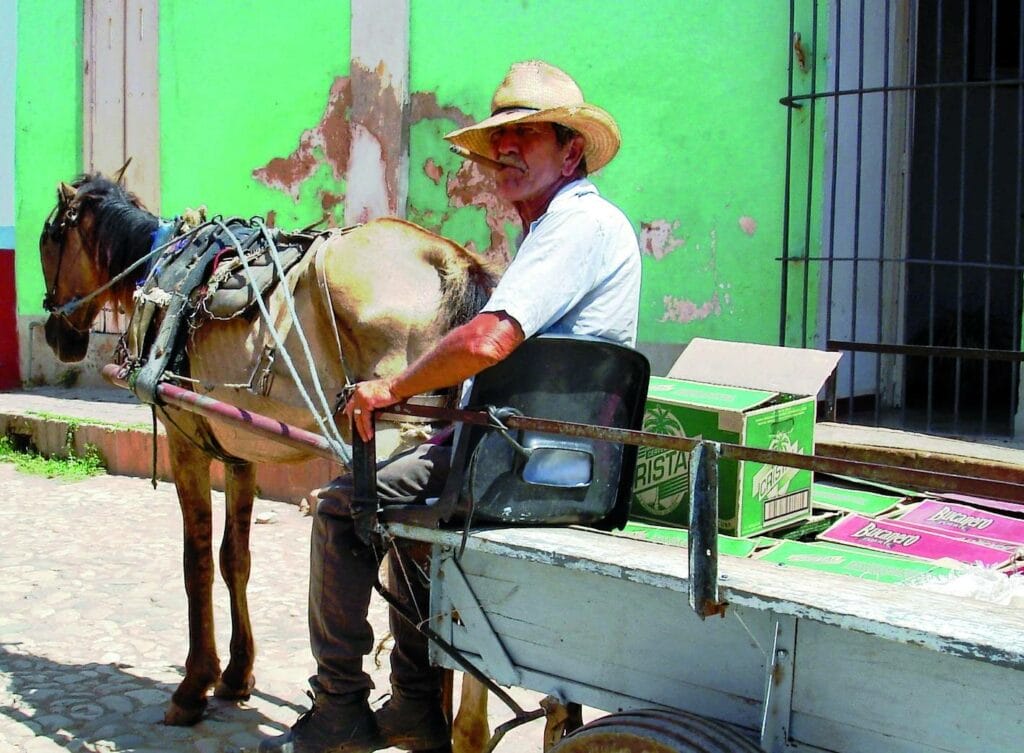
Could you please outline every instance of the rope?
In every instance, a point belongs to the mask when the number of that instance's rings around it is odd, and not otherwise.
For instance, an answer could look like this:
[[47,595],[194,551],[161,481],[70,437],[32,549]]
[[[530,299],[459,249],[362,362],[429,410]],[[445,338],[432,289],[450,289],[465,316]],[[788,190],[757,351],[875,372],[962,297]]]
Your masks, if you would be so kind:
[[[351,450],[345,443],[334,423],[330,409],[322,390],[313,359],[299,321],[295,314],[293,298],[287,289],[284,296],[293,320],[293,325],[302,345],[325,416],[321,414],[310,397],[300,376],[260,295],[254,296],[260,312],[302,399],[314,418],[323,436],[336,456],[347,466],[351,465]],[[284,276],[276,246],[262,222],[256,221],[268,242],[270,255],[283,281]],[[235,246],[241,249],[241,243],[228,226],[219,219],[213,221],[224,231]],[[244,254],[238,255],[251,286],[254,278]]]
[[[299,318],[294,307],[294,298],[290,290],[286,287],[284,298],[296,334],[300,341],[314,379],[314,384],[323,409],[327,416],[334,416],[333,403],[328,401],[322,390],[322,383],[316,368],[316,362],[312,355]],[[338,331],[328,297],[324,302],[332,325],[332,329],[347,389],[352,383],[350,371],[346,362]],[[271,257],[283,284],[284,272],[276,246],[267,228],[260,217],[252,220],[257,226],[267,241]],[[318,292],[327,292],[320,287],[320,283],[326,284],[325,280],[321,280],[316,268],[317,259],[313,259],[314,275],[318,283]],[[319,254],[322,246],[314,253]]]
[[157,489],[158,463],[158,430],[156,405],[151,403],[152,436],[151,449],[151,484],[153,489]]

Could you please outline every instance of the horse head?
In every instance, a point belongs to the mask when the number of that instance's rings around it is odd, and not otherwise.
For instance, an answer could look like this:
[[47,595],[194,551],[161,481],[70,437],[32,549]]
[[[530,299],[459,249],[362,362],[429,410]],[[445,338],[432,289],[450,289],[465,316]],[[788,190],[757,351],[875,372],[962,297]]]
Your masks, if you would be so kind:
[[103,306],[111,300],[129,302],[132,282],[107,287],[120,268],[126,267],[125,256],[134,252],[137,243],[125,243],[142,232],[148,245],[148,236],[157,224],[156,218],[146,212],[137,198],[122,187],[123,167],[112,180],[98,173],[81,175],[70,184],[62,182],[57,186],[57,203],[45,223],[40,238],[40,254],[46,288],[43,307],[49,314],[45,327],[46,341],[62,362],[82,361],[87,351],[92,323]]

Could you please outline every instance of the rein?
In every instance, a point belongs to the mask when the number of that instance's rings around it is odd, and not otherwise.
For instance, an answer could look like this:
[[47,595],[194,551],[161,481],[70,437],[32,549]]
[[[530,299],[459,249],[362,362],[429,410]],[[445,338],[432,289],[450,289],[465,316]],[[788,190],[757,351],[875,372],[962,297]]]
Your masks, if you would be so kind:
[[[286,367],[291,374],[293,383],[310,411],[322,434],[343,464],[350,467],[352,460],[352,450],[344,441],[332,418],[332,408],[323,392],[315,361],[294,307],[294,300],[290,293],[284,297],[295,333],[299,341],[308,364],[315,392],[321,406],[320,411],[306,390],[302,380],[286,348],[283,340],[261,296],[255,296],[255,301]],[[254,223],[267,244],[269,254],[283,282],[285,274],[275,242],[264,223],[256,218]],[[237,248],[241,248],[241,243],[227,225],[217,219],[213,221],[224,231]],[[342,354],[342,365],[347,387],[351,385],[352,379]],[[248,263],[243,253],[238,256],[247,274],[251,276]]]
[[[101,286],[82,296],[73,298],[59,305],[55,301],[64,259],[67,254],[67,234],[73,229],[78,231],[81,249],[88,248],[80,223],[79,203],[58,203],[45,223],[44,233],[54,241],[59,241],[55,273],[43,301],[43,309],[79,334],[88,335],[89,328],[81,330],[67,318],[88,303],[122,282],[142,266],[148,265],[152,275],[153,260],[171,247],[183,248],[200,229],[213,225],[220,228],[236,248],[241,249],[243,245],[228,226],[218,217],[207,223],[197,223],[180,236],[173,235],[187,221],[177,217],[174,221],[158,220],[158,226],[153,235],[150,249]],[[335,411],[325,394],[309,344],[299,322],[291,293],[285,288],[284,302],[290,318],[290,325],[282,331],[278,330],[261,295],[256,295],[255,300],[281,358],[291,375],[293,383],[335,455],[345,465],[351,465],[351,449],[344,440],[333,419]],[[313,382],[311,396],[285,347],[283,335],[290,330],[295,333],[307,362]],[[265,244],[282,283],[286,276],[274,238],[262,220],[255,218],[252,222]],[[347,390],[352,387],[352,375],[346,360],[335,324],[334,339],[338,350]],[[251,284],[254,278],[245,254],[240,252],[239,259]],[[319,279],[314,281],[314,288],[322,287],[323,281]],[[326,290],[313,290],[314,299],[317,293],[326,296]],[[215,456],[230,460],[215,452]]]

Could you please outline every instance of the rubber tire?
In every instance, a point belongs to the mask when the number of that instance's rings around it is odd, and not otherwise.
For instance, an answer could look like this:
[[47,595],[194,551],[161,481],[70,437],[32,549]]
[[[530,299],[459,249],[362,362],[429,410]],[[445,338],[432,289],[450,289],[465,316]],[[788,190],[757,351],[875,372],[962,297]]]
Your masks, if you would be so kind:
[[564,738],[550,749],[549,753],[764,753],[759,745],[734,727],[696,715],[674,710],[648,709],[615,713],[597,719]]

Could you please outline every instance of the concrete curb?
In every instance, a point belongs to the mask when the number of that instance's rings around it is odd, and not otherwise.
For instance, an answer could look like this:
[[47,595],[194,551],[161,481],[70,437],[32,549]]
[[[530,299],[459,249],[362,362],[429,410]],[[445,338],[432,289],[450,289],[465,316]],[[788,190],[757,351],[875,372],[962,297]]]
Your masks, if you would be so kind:
[[[148,478],[153,474],[153,438],[151,424],[150,408],[135,402],[126,402],[117,391],[99,389],[87,390],[48,389],[0,393],[0,435],[13,437],[17,445],[33,448],[44,455],[66,456],[70,449],[75,456],[83,456],[91,445],[98,451],[108,472],[115,475]],[[341,464],[317,458],[306,462],[293,464],[262,464],[257,467],[258,495],[263,498],[298,504],[308,495],[309,491],[343,472]],[[162,427],[158,423],[156,476],[159,480],[173,481],[167,441]],[[215,460],[211,465],[211,477],[214,488],[224,490],[223,464]]]

